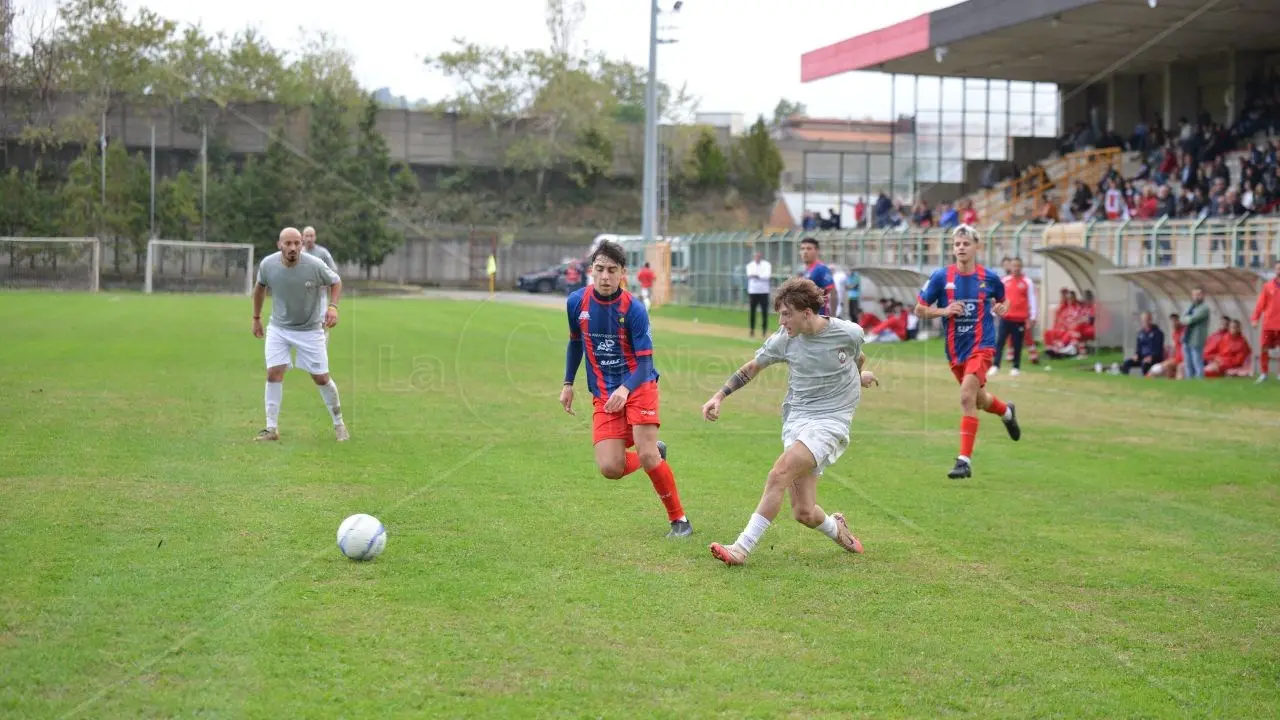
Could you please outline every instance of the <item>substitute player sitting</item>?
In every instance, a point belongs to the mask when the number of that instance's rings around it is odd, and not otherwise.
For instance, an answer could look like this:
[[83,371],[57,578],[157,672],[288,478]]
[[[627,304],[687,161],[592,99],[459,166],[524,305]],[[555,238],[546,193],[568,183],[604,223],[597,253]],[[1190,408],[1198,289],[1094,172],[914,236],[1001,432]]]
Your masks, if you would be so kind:
[[742,366],[702,408],[705,420],[716,421],[724,398],[750,382],[761,370],[773,364],[786,363],[789,368],[788,392],[782,407],[782,441],[784,449],[769,472],[761,498],[746,527],[732,545],[710,544],[711,554],[728,565],[742,565],[781,510],[784,495],[789,494],[794,519],[806,526],[818,530],[849,552],[863,553],[862,544],[852,534],[842,513],[827,514],[816,502],[817,478],[842,455],[849,445],[849,429],[863,388],[877,382],[872,372],[862,372],[864,335],[860,325],[820,314],[826,301],[824,292],[808,278],[793,278],[781,284],[774,301],[780,327],[757,352],[754,359]]
[[1004,299],[1005,286],[995,273],[976,262],[980,242],[976,230],[961,224],[953,233],[953,249],[956,263],[936,270],[920,292],[915,312],[923,320],[942,318],[946,356],[956,379],[961,385],[961,405],[962,409],[960,453],[948,477],[954,479],[971,477],[972,454],[979,423],[977,411],[981,409],[1000,417],[1012,439],[1018,441],[1021,435],[1013,403],[1006,404],[984,389],[995,352],[995,317],[1004,315],[1007,309]]
[[566,354],[566,369],[560,402],[565,411],[572,414],[573,384],[585,352],[587,363],[587,384],[593,400],[593,437],[596,464],[603,476],[618,480],[643,466],[667,512],[671,528],[666,537],[686,537],[693,532],[681,504],[673,473],[666,461],[667,446],[658,440],[659,412],[658,374],[653,363],[653,349],[648,316],[643,304],[620,286],[625,273],[626,254],[619,244],[604,240],[593,252],[590,261],[592,284],[569,295],[567,309],[570,338]]
[[[291,354],[296,352],[297,366],[311,375],[328,409],[334,424],[336,439],[341,442],[350,439],[342,415],[337,387],[329,375],[325,329],[336,325],[342,286],[340,277],[317,258],[302,252],[302,235],[296,228],[284,228],[278,240],[279,251],[262,259],[258,271],[258,279],[253,294],[253,335],[265,339],[267,377],[265,394],[266,426],[255,438],[260,441],[279,440],[278,421],[285,372],[291,364]],[[268,287],[272,294],[271,318],[265,332],[261,320],[261,312]],[[327,288],[328,303],[321,305]]]

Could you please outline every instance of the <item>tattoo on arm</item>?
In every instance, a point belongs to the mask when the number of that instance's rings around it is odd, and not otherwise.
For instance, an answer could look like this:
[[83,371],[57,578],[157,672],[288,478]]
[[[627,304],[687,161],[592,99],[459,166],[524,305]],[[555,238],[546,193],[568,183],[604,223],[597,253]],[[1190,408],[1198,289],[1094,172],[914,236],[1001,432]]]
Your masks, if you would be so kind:
[[725,397],[740,389],[751,381],[752,377],[744,368],[738,370],[733,376],[729,377],[721,391]]

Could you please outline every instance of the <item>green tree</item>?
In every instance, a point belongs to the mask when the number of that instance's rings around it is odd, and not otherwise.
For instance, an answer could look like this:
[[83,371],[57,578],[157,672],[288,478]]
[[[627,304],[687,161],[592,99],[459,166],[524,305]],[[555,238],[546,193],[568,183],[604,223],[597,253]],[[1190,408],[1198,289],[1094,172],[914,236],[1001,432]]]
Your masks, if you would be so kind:
[[372,269],[380,265],[403,241],[403,236],[393,231],[389,225],[391,206],[395,189],[391,174],[390,152],[385,139],[376,126],[379,106],[373,94],[368,97],[363,115],[357,127],[356,153],[348,159],[347,180],[360,190],[353,196],[346,227],[348,241],[338,248],[344,253],[334,252],[336,261],[357,261],[366,271],[366,278],[371,277]]
[[729,161],[712,130],[704,127],[700,131],[689,158],[689,172],[693,185],[702,190],[722,188],[728,184],[730,171]]
[[786,121],[793,116],[803,116],[807,115],[807,108],[805,104],[781,98],[775,107],[769,129],[775,132],[782,128]]
[[317,226],[327,239],[326,244],[336,258],[346,259],[351,257],[345,225],[356,191],[345,178],[352,150],[351,137],[352,131],[343,102],[331,91],[323,90],[311,105],[307,157],[299,166],[300,188],[300,200],[295,204],[300,224]]
[[188,171],[181,171],[173,177],[158,180],[156,188],[156,233],[159,238],[178,240],[196,240],[200,227],[199,188],[198,183]]
[[733,164],[736,175],[736,185],[745,194],[759,200],[769,200],[779,188],[784,165],[781,153],[770,134],[764,119],[761,115],[752,126],[749,132],[737,141],[733,149]]

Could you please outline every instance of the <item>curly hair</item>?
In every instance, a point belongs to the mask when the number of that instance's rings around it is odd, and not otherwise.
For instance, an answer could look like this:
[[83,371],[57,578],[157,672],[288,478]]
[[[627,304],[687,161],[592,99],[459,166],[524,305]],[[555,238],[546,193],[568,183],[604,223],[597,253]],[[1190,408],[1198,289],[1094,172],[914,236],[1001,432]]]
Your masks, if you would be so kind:
[[816,313],[820,313],[823,308],[825,297],[823,292],[813,281],[803,277],[796,277],[787,280],[777,289],[774,300],[774,311],[780,310],[783,305],[797,311],[809,309]]
[[597,258],[602,255],[615,263],[620,267],[625,269],[626,265],[626,253],[620,244],[610,241],[603,241],[592,253],[590,262],[593,266]]

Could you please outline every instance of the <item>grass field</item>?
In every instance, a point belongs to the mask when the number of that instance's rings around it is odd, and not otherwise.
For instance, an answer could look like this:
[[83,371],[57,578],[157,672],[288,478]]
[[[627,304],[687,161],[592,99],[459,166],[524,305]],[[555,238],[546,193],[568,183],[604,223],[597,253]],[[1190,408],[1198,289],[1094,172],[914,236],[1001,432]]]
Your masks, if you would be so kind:
[[[720,423],[702,423],[698,407],[754,349],[728,315],[698,319],[662,312],[654,321],[665,439],[695,533],[689,541],[666,541],[667,520],[643,472],[612,482],[593,470],[588,412],[570,417],[557,406],[565,333],[563,312],[504,303],[350,298],[331,342],[332,365],[353,440],[336,445],[318,393],[297,370],[286,380],[279,444],[254,444],[262,419],[262,344],[250,335],[249,302],[244,298],[0,294],[0,571],[0,716],[11,717],[908,717],[1275,717],[1280,709],[1280,383],[1172,383],[1056,371],[992,380],[993,391],[1018,405],[1025,437],[1015,445],[990,415],[983,419],[971,482],[945,480],[957,449],[957,391],[934,342],[867,347],[883,386],[866,392],[854,424],[852,448],[819,484],[819,503],[846,514],[868,553],[854,557],[782,515],[744,568],[727,569],[708,555],[708,541],[732,542],[754,508],[768,467],[780,450],[778,411],[786,372],[777,368],[728,400]],[[387,551],[373,563],[348,562],[334,545],[338,523],[356,511],[377,515],[390,531]]]

